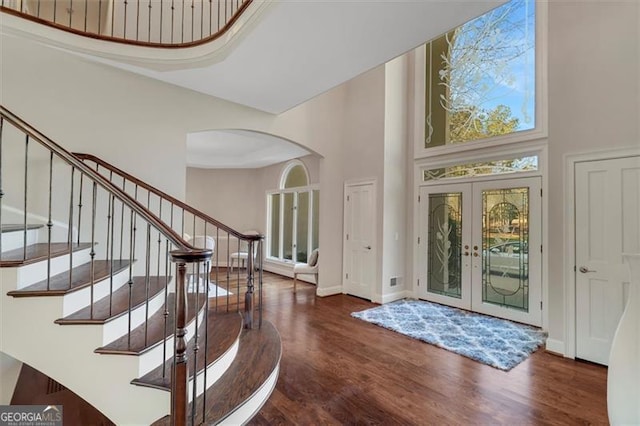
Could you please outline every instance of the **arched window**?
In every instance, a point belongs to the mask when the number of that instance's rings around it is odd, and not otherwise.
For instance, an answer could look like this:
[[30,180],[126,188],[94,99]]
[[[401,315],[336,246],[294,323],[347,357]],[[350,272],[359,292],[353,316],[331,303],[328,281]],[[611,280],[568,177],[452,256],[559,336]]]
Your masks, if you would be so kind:
[[285,165],[280,178],[279,189],[267,193],[268,211],[268,257],[272,259],[287,262],[306,262],[310,252],[318,246],[319,191],[316,186],[310,185],[308,172],[304,164],[298,160],[293,160]]

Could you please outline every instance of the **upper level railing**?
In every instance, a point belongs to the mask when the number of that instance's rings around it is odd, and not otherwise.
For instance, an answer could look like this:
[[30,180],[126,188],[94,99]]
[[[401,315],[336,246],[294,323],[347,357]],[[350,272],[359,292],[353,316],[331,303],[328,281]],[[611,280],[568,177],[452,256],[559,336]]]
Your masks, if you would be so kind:
[[[121,312],[127,317],[128,329],[116,342],[121,350],[133,352],[162,344],[163,360],[173,357],[173,365],[162,364],[162,378],[171,381],[172,391],[171,413],[174,424],[183,425],[196,418],[195,404],[189,409],[188,394],[207,396],[206,368],[203,383],[194,379],[189,385],[189,365],[208,364],[207,351],[198,352],[198,347],[209,341],[209,311],[218,311],[218,299],[226,301],[219,309],[239,311],[244,307],[245,328],[253,327],[255,269],[259,270],[258,312],[261,319],[262,262],[254,263],[254,259],[262,259],[262,235],[246,236],[210,218],[198,226],[195,217],[186,219],[186,212],[195,210],[138,180],[133,183],[127,175],[118,183],[112,166],[108,171],[99,159],[94,160],[94,168],[87,164],[90,155],[79,159],[7,109],[0,105],[0,228],[9,223],[23,232],[21,248],[11,250],[4,248],[0,237],[0,266],[16,266],[32,257],[35,245],[26,237],[30,225],[44,225],[46,234],[35,243],[47,260],[46,279],[40,292],[67,291],[78,286],[76,274],[85,273],[77,268],[81,263],[88,272],[89,302],[85,312],[80,311],[83,320],[97,322]],[[227,271],[225,279],[217,274],[229,266],[211,256],[216,247],[207,243],[214,240],[208,234],[215,233],[219,240],[223,231],[229,244],[235,240],[238,258],[246,261],[246,273],[241,276],[239,268],[234,280]],[[64,250],[68,257],[67,281],[61,283],[51,262],[52,251]],[[189,321],[194,325],[193,344],[187,344],[186,332]],[[158,317],[149,306],[159,298],[164,301]],[[88,263],[84,263],[76,249],[89,248]],[[152,329],[166,337],[159,342],[149,341]],[[191,224],[189,231],[202,236],[185,241],[187,223]],[[108,302],[108,312],[93,310],[99,303]],[[250,254],[256,246],[256,256],[243,256],[242,247],[248,247]],[[246,281],[246,293],[241,297],[240,278]],[[132,314],[134,309],[142,305],[142,317]],[[139,199],[145,188],[146,203]],[[155,193],[162,195],[153,199]]]
[[116,42],[151,47],[190,47],[209,42],[219,37],[227,31],[253,0],[1,0],[0,11],[18,16],[42,24],[83,36]]

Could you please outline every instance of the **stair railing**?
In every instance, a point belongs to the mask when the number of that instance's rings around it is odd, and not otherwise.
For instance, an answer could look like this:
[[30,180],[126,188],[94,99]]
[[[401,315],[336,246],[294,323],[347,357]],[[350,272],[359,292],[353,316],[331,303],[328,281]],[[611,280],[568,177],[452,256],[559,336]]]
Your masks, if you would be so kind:
[[[254,323],[253,314],[257,307],[258,325],[262,325],[263,255],[263,246],[264,236],[259,233],[242,234],[192,206],[148,184],[136,177],[91,154],[73,153],[76,157],[89,165],[127,193],[144,205],[176,232],[188,238],[198,237],[202,240],[212,241],[215,249],[211,261],[213,282],[226,284],[227,289],[235,286],[238,295],[242,292],[242,287],[246,288],[244,305],[245,327],[251,328]],[[226,298],[222,298],[228,311],[239,308],[240,300],[232,301],[228,292]],[[258,302],[256,308],[254,301],[256,278],[258,289]],[[246,275],[242,273],[240,266],[244,263],[246,267]],[[217,310],[220,298],[215,298]],[[246,281],[246,287],[241,284],[243,277]]]
[[[99,323],[120,313],[127,315],[128,329],[120,339],[124,352],[148,348],[157,345],[152,341],[153,333],[160,334],[164,360],[174,359],[162,364],[162,376],[165,383],[171,382],[171,412],[173,424],[182,425],[196,421],[196,404],[189,404],[190,392],[194,401],[199,394],[206,399],[207,379],[199,386],[195,376],[199,358],[207,366],[206,349],[203,356],[198,353],[199,345],[210,340],[208,333],[209,312],[211,249],[195,247],[151,211],[128,193],[4,107],[0,105],[0,227],[15,221],[22,230],[24,247],[3,251],[0,237],[0,266],[15,266],[43,258],[47,259],[46,283],[18,283],[18,287],[40,286],[38,293],[64,292],[79,285],[74,268],[88,265],[89,286],[88,305],[62,319],[61,323],[79,321]],[[245,304],[251,311],[245,314],[246,328],[253,325],[253,260],[250,255],[247,259],[249,275]],[[46,237],[27,246],[28,224],[39,223],[46,225]],[[60,263],[51,261],[54,253],[63,251],[68,258],[68,272],[60,273]],[[251,236],[246,238],[250,250],[255,244],[262,245],[261,237]],[[194,324],[192,344],[188,344],[186,337],[189,323]],[[218,229],[225,229],[242,240],[242,235],[219,224]],[[189,391],[190,363],[193,367],[193,384]],[[88,261],[77,249],[89,249]],[[202,404],[201,416],[205,416],[206,404]],[[133,316],[134,309],[144,314]],[[124,353],[107,350],[100,353]],[[174,278],[173,262],[176,266]]]
[[55,28],[80,35],[102,40],[151,47],[190,47],[206,43],[216,39],[228,30],[253,0],[1,0],[0,11]]

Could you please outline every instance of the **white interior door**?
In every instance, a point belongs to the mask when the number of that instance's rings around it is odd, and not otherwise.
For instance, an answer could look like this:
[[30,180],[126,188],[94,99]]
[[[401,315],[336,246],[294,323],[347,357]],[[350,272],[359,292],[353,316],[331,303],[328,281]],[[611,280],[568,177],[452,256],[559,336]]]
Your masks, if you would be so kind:
[[581,162],[575,165],[576,287],[576,357],[607,365],[612,340],[626,301],[629,283],[627,266],[623,264],[622,253],[640,253],[640,156],[608,160]]
[[370,300],[376,275],[375,252],[375,184],[370,183],[345,186],[344,215],[344,250],[343,269],[344,273],[343,292],[359,297]]
[[420,188],[420,238],[418,244],[418,262],[419,268],[418,297],[428,300],[537,326],[542,325],[541,210],[540,177],[505,179],[469,183],[428,185]]

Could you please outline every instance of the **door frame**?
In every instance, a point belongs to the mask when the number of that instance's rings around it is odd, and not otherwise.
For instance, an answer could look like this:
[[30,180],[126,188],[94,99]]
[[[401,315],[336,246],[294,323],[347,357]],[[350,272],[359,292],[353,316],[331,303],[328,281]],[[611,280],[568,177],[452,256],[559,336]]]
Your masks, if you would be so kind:
[[576,230],[575,203],[576,199],[575,186],[575,168],[577,163],[610,160],[636,156],[640,156],[640,148],[621,148],[615,149],[591,151],[577,154],[565,154],[563,163],[565,176],[564,183],[564,236],[563,240],[564,250],[563,262],[564,278],[564,312],[565,332],[564,345],[558,341],[547,341],[547,349],[554,352],[561,353],[566,357],[575,359],[577,342],[576,323],[576,286],[577,274],[575,270],[576,262]]
[[360,179],[347,180],[344,182],[343,201],[343,243],[342,248],[343,254],[342,259],[342,293],[345,294],[346,278],[345,266],[347,265],[347,241],[346,237],[347,209],[347,193],[349,188],[360,186],[371,185],[373,197],[373,204],[375,207],[372,212],[372,222],[373,226],[372,243],[372,258],[374,259],[373,278],[370,291],[370,300],[374,301],[376,293],[375,288],[379,276],[378,271],[377,252],[378,254],[377,239],[378,228],[377,217],[377,178],[366,178]]

